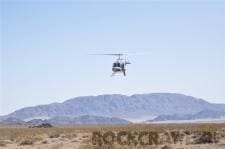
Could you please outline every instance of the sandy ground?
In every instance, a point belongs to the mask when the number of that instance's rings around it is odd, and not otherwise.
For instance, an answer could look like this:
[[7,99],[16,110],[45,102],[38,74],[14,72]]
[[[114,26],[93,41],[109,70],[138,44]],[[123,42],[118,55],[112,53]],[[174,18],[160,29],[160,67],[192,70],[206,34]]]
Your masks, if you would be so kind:
[[[88,145],[84,143],[82,138],[78,138],[73,140],[61,139],[48,139],[44,140],[48,142],[45,143],[41,142],[38,142],[33,145],[21,145],[14,143],[11,144],[11,143],[4,147],[0,147],[0,149],[90,149],[101,149],[98,147]],[[106,146],[102,147],[102,149],[118,149],[142,149],[225,149],[225,144],[210,144],[192,145],[182,145],[177,144],[173,145],[167,145],[151,146],[147,146],[129,147],[112,147]]]
[[61,137],[53,138],[47,138],[47,137],[40,141],[38,141],[34,143],[31,145],[21,145],[21,141],[17,142],[13,141],[5,140],[4,141],[8,142],[6,146],[0,146],[0,149],[36,149],[79,149],[81,146],[82,148],[81,144],[85,144],[85,140],[86,141],[91,139],[86,136],[91,136],[91,134],[83,133],[78,133],[76,137],[72,138],[64,138],[63,135]]
[[[0,126],[0,149],[225,149],[225,124],[215,125],[214,124],[210,125],[205,124],[200,126],[190,125],[182,125],[178,124],[177,125],[169,126],[165,125],[159,126],[144,125],[120,126],[122,127],[114,126],[108,126],[100,127],[102,126],[92,127],[87,127],[77,128],[79,127],[65,128],[62,127],[58,128],[44,128],[40,129],[20,128],[16,128],[12,127],[8,128],[7,127],[1,128]],[[161,143],[158,145],[141,145],[139,144],[135,146],[133,145],[128,145],[120,146],[117,141],[111,145],[107,145],[103,144],[101,147],[92,144],[93,131],[100,131],[104,132],[111,131],[116,133],[122,131],[138,131],[149,130],[153,130],[158,132],[161,137]],[[213,142],[209,143],[203,139],[202,143],[193,143],[195,139],[199,137],[194,132],[193,134],[192,130],[197,131],[195,130],[205,131],[206,129],[212,132],[218,134],[212,137]],[[166,127],[168,129],[168,133],[173,131],[176,127],[183,132],[187,129],[192,131],[186,136],[190,139],[178,138],[178,142],[174,142],[174,140],[170,134],[167,138],[164,131]],[[192,143],[189,142],[192,141]]]

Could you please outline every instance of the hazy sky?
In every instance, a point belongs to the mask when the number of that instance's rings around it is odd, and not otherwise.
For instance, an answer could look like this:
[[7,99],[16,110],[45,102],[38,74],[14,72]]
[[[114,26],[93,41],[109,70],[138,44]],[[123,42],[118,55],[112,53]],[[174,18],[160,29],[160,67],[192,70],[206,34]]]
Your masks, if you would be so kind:
[[[221,1],[185,1],[181,2],[171,1],[127,2],[115,1],[107,2],[101,1],[95,2],[86,0],[85,2],[57,0],[57,2],[49,1],[1,0],[1,80],[0,115],[8,113],[23,107],[56,102],[61,102],[69,98],[85,95],[112,94],[116,93],[128,95],[140,93],[165,92],[180,93],[197,97],[216,103],[225,103],[225,3]],[[131,55],[127,57],[133,64],[128,66],[127,77],[110,77],[112,63],[116,57],[104,56],[94,56],[88,54],[97,53],[125,52],[148,52],[152,54],[140,55]]]

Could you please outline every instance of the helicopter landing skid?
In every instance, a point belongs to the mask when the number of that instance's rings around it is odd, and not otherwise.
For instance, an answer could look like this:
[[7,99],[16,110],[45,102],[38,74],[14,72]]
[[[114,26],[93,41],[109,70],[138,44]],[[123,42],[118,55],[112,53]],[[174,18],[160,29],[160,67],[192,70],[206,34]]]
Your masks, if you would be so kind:
[[116,73],[112,73],[111,76],[112,77],[116,75]]
[[[122,72],[113,72],[111,75],[111,77],[118,75],[121,73],[122,73]],[[125,76],[127,75],[123,72],[123,77],[124,76]]]

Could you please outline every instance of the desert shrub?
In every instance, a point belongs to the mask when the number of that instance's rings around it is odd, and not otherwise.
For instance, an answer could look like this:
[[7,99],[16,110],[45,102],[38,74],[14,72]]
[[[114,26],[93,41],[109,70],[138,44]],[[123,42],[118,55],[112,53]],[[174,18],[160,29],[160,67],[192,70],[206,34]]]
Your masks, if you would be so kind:
[[89,136],[88,135],[84,135],[84,136],[81,137],[83,138],[88,138]]
[[48,142],[49,141],[46,140],[42,141],[42,144],[47,144]]
[[0,140],[0,146],[4,147],[11,142]]
[[19,144],[22,145],[33,145],[34,143],[34,141],[32,140],[24,140]]
[[53,133],[49,135],[49,138],[57,138],[61,135],[58,133]]
[[184,133],[186,135],[190,135],[192,133],[188,130],[185,130]]
[[203,131],[201,135],[200,134],[200,138],[199,136],[195,141],[196,144],[202,144],[209,143],[213,143],[214,142],[213,133],[211,132]]
[[170,133],[175,144],[182,141],[184,137],[184,134],[183,134],[178,131],[173,131]]

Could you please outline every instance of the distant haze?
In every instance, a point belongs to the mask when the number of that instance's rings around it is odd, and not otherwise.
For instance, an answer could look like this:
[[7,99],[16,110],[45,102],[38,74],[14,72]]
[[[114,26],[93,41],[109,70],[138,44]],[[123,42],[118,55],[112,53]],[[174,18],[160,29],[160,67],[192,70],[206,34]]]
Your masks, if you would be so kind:
[[[225,3],[221,1],[187,1],[177,2],[173,1],[125,2],[114,1],[110,2],[83,2],[79,0],[71,1],[58,0],[57,2],[51,1],[2,0],[0,4],[1,13],[0,50],[0,79],[0,115],[7,114],[21,108],[31,106],[56,102],[62,102],[68,99],[80,96],[111,94],[122,94],[127,95],[158,92],[179,93],[203,99],[213,103],[225,103],[225,7]],[[112,64],[117,57],[89,55],[93,53],[111,53],[113,52],[147,52],[151,54],[141,55],[131,55],[127,57],[133,63],[127,67],[127,77],[120,76],[110,77]]]

